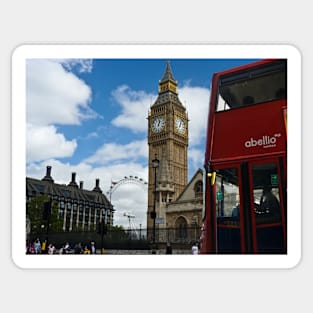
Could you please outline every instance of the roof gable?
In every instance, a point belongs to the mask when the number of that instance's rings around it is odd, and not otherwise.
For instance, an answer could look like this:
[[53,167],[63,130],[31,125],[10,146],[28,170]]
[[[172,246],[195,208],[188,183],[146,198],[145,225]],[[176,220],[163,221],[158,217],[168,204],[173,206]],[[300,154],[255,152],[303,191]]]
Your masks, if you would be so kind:
[[199,168],[190,181],[179,196],[175,202],[182,202],[194,200],[195,196],[194,188],[196,183],[199,181],[203,182],[203,173],[202,169]]

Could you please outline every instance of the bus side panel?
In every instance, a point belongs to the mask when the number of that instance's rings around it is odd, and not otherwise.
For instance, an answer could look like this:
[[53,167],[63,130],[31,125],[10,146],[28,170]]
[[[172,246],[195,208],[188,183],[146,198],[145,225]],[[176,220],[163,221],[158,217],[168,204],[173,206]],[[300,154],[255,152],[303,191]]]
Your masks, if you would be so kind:
[[282,153],[286,151],[286,144],[285,123],[281,108],[282,106],[282,101],[274,101],[269,103],[240,108],[240,109],[215,113],[213,146],[211,158],[211,161],[217,161],[248,157],[276,153]]

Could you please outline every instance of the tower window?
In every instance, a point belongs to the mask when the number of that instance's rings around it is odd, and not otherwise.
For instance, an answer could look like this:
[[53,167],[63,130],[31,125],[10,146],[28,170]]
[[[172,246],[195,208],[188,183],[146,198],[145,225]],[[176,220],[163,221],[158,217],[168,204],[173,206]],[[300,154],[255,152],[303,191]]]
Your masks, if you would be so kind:
[[195,196],[198,197],[196,196],[201,196],[203,192],[203,183],[202,181],[198,181],[198,183],[197,181],[194,188]]

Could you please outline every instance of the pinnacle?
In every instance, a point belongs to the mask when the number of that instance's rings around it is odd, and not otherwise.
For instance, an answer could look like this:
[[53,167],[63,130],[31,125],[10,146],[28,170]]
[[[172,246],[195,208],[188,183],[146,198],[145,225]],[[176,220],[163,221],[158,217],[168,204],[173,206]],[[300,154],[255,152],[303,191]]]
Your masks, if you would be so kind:
[[162,79],[161,78],[161,82],[169,81],[170,80],[175,82],[175,79],[172,73],[172,70],[170,65],[170,61],[168,59],[165,72]]

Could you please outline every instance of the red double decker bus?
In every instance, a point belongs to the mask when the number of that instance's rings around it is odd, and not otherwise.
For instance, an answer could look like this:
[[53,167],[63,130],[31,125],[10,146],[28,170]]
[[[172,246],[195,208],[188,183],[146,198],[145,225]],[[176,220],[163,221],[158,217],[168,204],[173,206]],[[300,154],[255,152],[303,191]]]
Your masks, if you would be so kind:
[[201,238],[201,253],[234,254],[287,254],[287,124],[287,59],[271,59],[251,63],[247,65],[214,74],[212,80],[205,158],[205,192],[203,222]]

